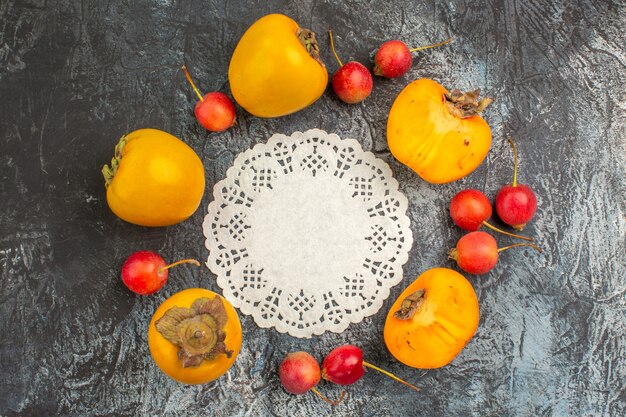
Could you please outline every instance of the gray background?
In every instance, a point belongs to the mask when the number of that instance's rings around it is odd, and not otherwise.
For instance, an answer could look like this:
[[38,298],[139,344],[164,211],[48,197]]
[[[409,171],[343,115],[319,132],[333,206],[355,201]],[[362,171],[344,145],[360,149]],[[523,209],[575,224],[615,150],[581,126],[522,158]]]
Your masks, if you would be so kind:
[[[378,1],[170,1],[166,0],[106,1],[4,0],[0,2],[0,350],[0,415],[79,415],[354,416],[623,416],[626,412],[624,218],[625,109],[624,2],[599,0],[525,1],[421,1],[396,4]],[[143,298],[129,293],[119,279],[121,264],[132,251],[151,248],[170,260],[182,257],[207,258],[201,226],[213,185],[221,179],[237,154],[277,132],[290,133],[315,127],[356,139],[390,164],[407,198],[415,241],[402,283],[396,287],[380,312],[340,334],[325,334],[306,341],[257,327],[249,317],[242,317],[244,345],[235,366],[218,382],[203,386],[182,386],[160,373],[149,356],[145,333],[153,311],[168,296],[187,287],[200,286],[216,290],[215,277],[207,268],[180,267],[159,294]],[[525,249],[504,253],[495,271],[483,277],[469,277],[480,299],[481,319],[476,335],[453,363],[443,369],[422,371],[402,366],[387,353],[382,337],[384,319],[393,299],[424,269],[451,265],[444,254],[464,232],[453,226],[446,209],[451,197],[462,188],[477,187],[493,198],[500,186],[511,181],[512,157],[505,136],[516,138],[521,156],[520,182],[531,184],[538,196],[539,210],[525,233],[535,236],[545,252],[541,255]],[[416,46],[455,37],[453,44],[415,56],[413,68],[399,80],[376,79],[373,94],[361,105],[344,105],[329,91],[315,104],[297,114],[273,120],[257,119],[238,108],[239,124],[223,134],[208,134],[193,118],[194,97],[179,68],[186,61],[203,91],[228,91],[227,70],[230,56],[242,32],[259,16],[279,11],[319,33],[322,57],[331,72],[337,69],[328,46],[327,29],[335,31],[339,56],[369,63],[371,52],[385,40],[396,38]],[[450,88],[479,88],[497,99],[484,116],[493,129],[494,141],[486,161],[469,177],[448,185],[429,185],[391,157],[386,144],[386,116],[395,97],[406,84],[419,77],[431,77]],[[198,152],[206,167],[207,189],[201,207],[189,221],[167,228],[141,228],[118,220],[108,209],[100,171],[121,135],[141,127],[161,128],[182,138]],[[333,410],[312,395],[290,396],[280,387],[275,370],[286,352],[305,349],[320,359],[333,347],[346,342],[358,344],[369,360],[425,388],[419,395],[372,371],[348,390],[351,398]],[[340,390],[322,383],[319,389],[333,397]],[[500,245],[513,241],[497,236]]]

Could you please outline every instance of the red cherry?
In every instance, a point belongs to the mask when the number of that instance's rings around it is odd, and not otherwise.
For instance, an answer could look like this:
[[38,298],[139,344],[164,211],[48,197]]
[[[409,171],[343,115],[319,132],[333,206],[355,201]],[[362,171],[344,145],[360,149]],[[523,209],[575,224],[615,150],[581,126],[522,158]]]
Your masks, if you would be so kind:
[[212,92],[208,93],[203,97],[195,85],[186,67],[183,64],[182,68],[186,76],[188,81],[199,98],[199,100],[196,104],[194,113],[199,123],[206,129],[213,132],[218,132],[223,131],[233,126],[236,122],[236,110],[234,105],[228,96],[220,92]]
[[412,64],[412,52],[428,49],[440,46],[451,42],[452,38],[436,44],[409,49],[404,42],[397,40],[388,41],[382,44],[376,52],[374,59],[374,75],[381,76],[388,78],[396,78],[402,76],[408,71]]
[[334,349],[327,355],[322,364],[323,374],[324,379],[328,380],[337,384],[344,385],[350,385],[357,381],[364,375],[365,371],[363,360],[363,353],[361,349],[352,345],[344,345]]
[[485,274],[492,270],[497,264],[499,253],[514,247],[529,246],[540,252],[542,251],[534,244],[526,243],[520,243],[501,248],[497,248],[497,242],[492,236],[485,232],[479,231],[475,231],[464,235],[457,243],[456,247],[450,250],[448,255],[449,259],[455,260],[463,271],[476,275]]
[[315,358],[308,353],[303,351],[288,354],[279,366],[279,376],[281,383],[287,392],[298,395],[306,393],[310,390],[323,400],[331,405],[336,405],[343,401],[346,394],[344,390],[339,400],[333,401],[322,395],[315,387],[320,380],[321,374],[319,365]]
[[317,385],[321,378],[320,368],[318,362],[307,352],[300,351],[288,354],[279,367],[279,376],[281,383],[287,392],[294,394],[303,394]]
[[535,214],[537,207],[537,201],[535,193],[529,186],[521,184],[517,184],[517,173],[518,163],[517,150],[512,139],[508,140],[513,149],[514,155],[514,172],[512,185],[503,186],[498,193],[496,197],[496,210],[502,221],[518,230],[522,230]]
[[454,196],[450,204],[450,214],[455,224],[465,230],[472,231],[477,231],[484,221],[491,217],[492,211],[491,203],[485,195],[478,190],[472,189],[467,189],[461,191]]
[[537,201],[536,196],[533,191],[529,186],[522,184],[517,184],[513,186],[507,185],[501,188],[496,197],[496,210],[502,221],[518,230],[522,230],[535,214],[537,207]]
[[198,266],[201,264],[197,261],[192,259],[186,259],[167,265],[161,256],[154,252],[148,251],[138,251],[129,256],[126,260],[122,268],[121,277],[125,285],[132,291],[141,295],[148,295],[157,291],[164,286],[168,278],[169,268],[182,263],[193,263]]
[[450,251],[449,257],[457,261],[460,268],[466,272],[473,274],[484,274],[492,270],[497,263],[498,257],[498,249],[496,240],[486,232],[476,231],[464,235],[457,243],[456,248]]
[[374,75],[381,76],[388,78],[396,78],[402,76],[408,71],[412,64],[412,55],[407,46],[404,42],[397,40],[392,40],[384,43],[380,46],[375,55],[374,62]]
[[365,369],[364,367],[368,367],[382,373],[391,378],[419,392],[421,389],[413,385],[378,367],[363,360],[363,353],[361,349],[353,345],[346,344],[338,347],[332,350],[325,358],[322,365],[322,378],[331,382],[341,385],[350,385],[358,381],[364,375]]
[[195,115],[199,123],[205,128],[210,131],[215,132],[223,131],[233,126],[236,121],[236,113],[234,104],[226,95],[220,92],[212,92],[206,94],[202,100],[197,102],[195,108]]
[[332,32],[329,32],[331,47],[336,59],[339,64],[340,68],[333,76],[331,81],[333,89],[339,98],[343,101],[350,104],[358,103],[364,100],[371,94],[373,86],[373,80],[370,71],[362,64],[355,61],[351,61],[343,65],[339,59],[336,53],[332,36]]

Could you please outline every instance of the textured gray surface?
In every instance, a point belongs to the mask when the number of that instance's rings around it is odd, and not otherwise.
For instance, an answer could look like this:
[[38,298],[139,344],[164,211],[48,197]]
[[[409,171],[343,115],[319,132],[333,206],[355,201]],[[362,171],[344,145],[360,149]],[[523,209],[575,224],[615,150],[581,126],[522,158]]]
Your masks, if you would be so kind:
[[[0,322],[0,415],[79,415],[354,416],[434,415],[439,416],[619,416],[626,414],[625,269],[625,110],[624,2],[591,0],[477,2],[465,0],[390,3],[359,0],[350,2],[316,1],[105,1],[3,0],[0,4]],[[245,343],[236,365],[218,382],[204,386],[180,386],[159,372],[148,354],[145,331],[153,311],[168,295],[187,287],[200,286],[216,290],[215,278],[207,269],[180,268],[158,295],[142,298],[131,295],[118,279],[122,261],[134,250],[158,250],[166,259],[206,256],[201,228],[204,209],[179,226],[151,229],[125,224],[108,210],[99,169],[109,158],[120,134],[142,127],[161,128],[185,139],[204,159],[208,190],[224,176],[235,155],[275,133],[318,128],[356,139],[389,163],[409,199],[415,241],[403,280],[378,314],[344,332],[302,340],[257,327],[249,317],[242,317]],[[424,269],[449,264],[444,255],[463,233],[452,225],[445,207],[460,188],[478,187],[491,197],[511,176],[511,155],[504,135],[516,137],[521,157],[520,181],[531,184],[539,196],[538,214],[526,232],[535,236],[545,250],[543,255],[523,250],[506,252],[492,274],[470,278],[480,299],[481,321],[476,336],[450,366],[423,372],[402,366],[387,353],[382,338],[383,319],[393,299]],[[195,101],[178,66],[188,63],[202,89],[228,91],[226,72],[230,55],[242,33],[255,19],[270,12],[282,12],[321,34],[322,56],[331,71],[336,70],[324,31],[334,29],[340,56],[365,61],[381,42],[395,37],[417,46],[454,36],[454,44],[416,56],[411,72],[396,81],[376,79],[374,93],[362,105],[344,106],[328,91],[316,104],[294,115],[274,120],[256,119],[239,110],[239,125],[223,134],[208,134],[196,124],[192,112]],[[385,138],[386,115],[395,96],[409,81],[430,76],[448,87],[479,88],[498,99],[485,114],[494,132],[494,145],[485,163],[468,178],[442,187],[425,183],[389,156]],[[425,388],[419,396],[373,372],[349,389],[350,399],[333,410],[311,395],[297,397],[286,394],[279,385],[275,369],[286,352],[305,348],[320,358],[334,346],[347,342],[359,344],[369,360]],[[212,195],[207,191],[201,206],[206,207]],[[329,383],[319,389],[333,396]]]

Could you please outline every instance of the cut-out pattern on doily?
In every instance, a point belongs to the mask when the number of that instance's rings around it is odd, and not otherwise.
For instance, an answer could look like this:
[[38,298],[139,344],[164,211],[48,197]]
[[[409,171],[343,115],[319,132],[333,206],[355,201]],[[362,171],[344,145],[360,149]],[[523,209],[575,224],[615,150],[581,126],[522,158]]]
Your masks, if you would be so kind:
[[355,139],[342,140],[336,135],[315,129],[290,135],[274,134],[266,144],[259,144],[239,155],[223,180],[214,186],[214,201],[210,203],[203,225],[209,255],[207,265],[216,275],[224,296],[245,314],[252,315],[258,325],[265,328],[272,327],[297,337],[308,337],[328,331],[341,332],[351,323],[356,323],[378,311],[389,294],[389,289],[400,281],[412,242],[409,219],[406,215],[407,199],[400,191],[388,165],[369,152],[364,151]]

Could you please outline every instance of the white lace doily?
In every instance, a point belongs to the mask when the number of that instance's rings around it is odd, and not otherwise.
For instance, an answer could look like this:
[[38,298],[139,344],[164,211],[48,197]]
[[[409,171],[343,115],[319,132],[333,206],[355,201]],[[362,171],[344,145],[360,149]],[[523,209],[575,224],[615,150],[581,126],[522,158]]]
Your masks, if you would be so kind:
[[223,180],[214,186],[214,201],[210,203],[203,225],[209,255],[207,265],[216,275],[224,296],[245,314],[252,315],[260,327],[272,327],[297,337],[307,337],[327,331],[342,332],[351,323],[356,323],[378,311],[389,294],[389,289],[402,279],[402,268],[412,244],[406,197],[401,193],[388,165],[369,152],[364,152],[357,140],[342,140],[336,135],[315,129],[289,136],[278,134],[272,136],[266,144],[259,144],[239,155]]

